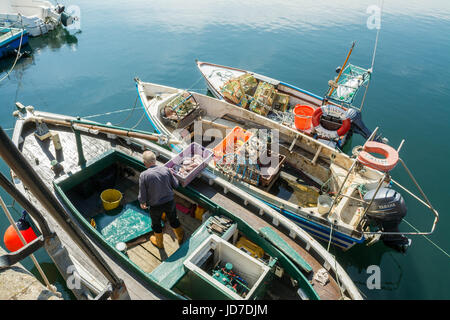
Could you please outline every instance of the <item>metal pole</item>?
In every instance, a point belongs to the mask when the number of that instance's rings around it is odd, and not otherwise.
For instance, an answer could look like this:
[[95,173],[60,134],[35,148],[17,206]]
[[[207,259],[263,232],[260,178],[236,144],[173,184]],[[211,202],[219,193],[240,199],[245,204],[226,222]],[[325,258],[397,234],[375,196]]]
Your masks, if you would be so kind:
[[72,126],[72,130],[74,133],[76,139],[76,143],[78,156],[78,165],[82,167],[85,166],[86,162],[86,160],[84,156],[82,144],[81,135],[79,131]]
[[83,232],[75,225],[70,217],[51,191],[47,187],[21,153],[6,134],[0,125],[0,155],[7,164],[28,188],[48,212],[80,248],[92,261],[95,265],[113,286],[114,290],[119,290],[125,287],[124,283],[114,272],[100,255]]

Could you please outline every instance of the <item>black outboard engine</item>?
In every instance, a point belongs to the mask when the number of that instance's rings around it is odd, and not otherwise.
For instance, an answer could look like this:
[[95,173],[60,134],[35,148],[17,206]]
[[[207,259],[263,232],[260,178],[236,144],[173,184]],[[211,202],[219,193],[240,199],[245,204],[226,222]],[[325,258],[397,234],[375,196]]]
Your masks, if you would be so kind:
[[[368,221],[377,225],[384,232],[400,232],[398,227],[402,220],[406,216],[407,210],[405,202],[401,194],[393,189],[384,187],[379,189],[372,204],[367,212]],[[403,253],[405,252],[411,243],[411,240],[402,235],[391,235],[382,235],[380,239],[388,246],[397,250]],[[364,200],[370,203],[374,195],[376,190],[370,190],[364,196]]]
[[[360,135],[365,139],[368,139],[372,133],[372,131],[371,130],[367,128],[362,119],[362,115],[361,112],[355,109],[349,108],[347,111],[347,115],[351,121],[352,123],[352,130],[356,133]],[[378,142],[382,142],[384,143],[382,138],[381,135],[377,135],[373,140]]]
[[60,4],[59,4],[55,6],[55,12],[59,14],[63,13],[65,9],[65,6]]

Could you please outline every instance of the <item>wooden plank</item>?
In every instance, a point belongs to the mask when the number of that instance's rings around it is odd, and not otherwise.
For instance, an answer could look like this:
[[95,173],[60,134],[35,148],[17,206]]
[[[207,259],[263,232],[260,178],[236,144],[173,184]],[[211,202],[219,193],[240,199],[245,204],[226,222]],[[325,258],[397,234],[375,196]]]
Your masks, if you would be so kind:
[[127,250],[127,253],[130,259],[135,263],[144,271],[148,273],[152,272],[156,267],[160,265],[161,261],[142,246],[138,245],[131,249]]
[[300,254],[299,254],[282,239],[272,228],[268,227],[264,227],[259,229],[260,234],[290,258],[299,266],[308,273],[312,271],[312,267],[306,262]]

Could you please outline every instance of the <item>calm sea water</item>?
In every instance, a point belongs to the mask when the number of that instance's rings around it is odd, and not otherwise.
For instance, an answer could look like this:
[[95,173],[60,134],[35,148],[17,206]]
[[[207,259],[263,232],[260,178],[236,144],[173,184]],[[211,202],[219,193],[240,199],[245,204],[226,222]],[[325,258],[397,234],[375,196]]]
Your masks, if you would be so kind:
[[[195,59],[248,69],[298,86],[322,95],[337,66],[342,64],[353,39],[357,43],[350,62],[365,67],[370,67],[376,32],[367,28],[367,7],[378,4],[378,0],[312,1],[253,0],[244,2],[233,0],[200,1],[160,0],[95,1],[75,0],[63,4],[80,6],[81,32],[60,29],[43,37],[31,39],[32,57],[22,59],[8,78],[0,84],[0,124],[5,130],[14,126],[12,114],[15,100],[45,111],[84,116],[133,107],[136,98],[135,75],[146,81],[206,92],[206,88],[194,63]],[[450,67],[450,3],[446,0],[394,0],[385,0],[381,28],[372,81],[364,109],[363,118],[370,129],[378,126],[394,147],[406,139],[401,155],[441,215],[436,231],[428,238],[445,250],[450,251],[448,206],[450,175],[449,171],[450,147],[449,139],[450,103],[449,73]],[[362,245],[344,253],[333,249],[340,262],[368,299],[450,299],[449,258],[423,237],[417,235],[406,255],[395,252],[378,243],[368,248]],[[432,214],[404,193],[409,209],[406,219],[420,230],[430,230]],[[36,254],[50,278],[68,299],[72,297],[43,249]],[[124,113],[95,118],[99,121],[124,122],[125,127],[136,125],[143,115],[139,105],[132,114]],[[367,267],[377,264],[381,269],[381,289],[369,290],[366,285]],[[394,177],[409,188],[414,189],[405,172],[395,168]],[[9,225],[4,215],[0,213],[0,236]],[[1,77],[12,63],[10,59],[0,62]],[[145,117],[137,128],[151,129]],[[33,273],[38,274],[28,258],[24,263]],[[5,164],[0,161],[0,169],[5,175],[10,174]],[[362,144],[362,138],[354,137],[351,145]],[[403,222],[401,230],[412,231],[409,226]],[[7,203],[12,202],[8,195],[0,191]],[[17,220],[19,214],[12,210]]]

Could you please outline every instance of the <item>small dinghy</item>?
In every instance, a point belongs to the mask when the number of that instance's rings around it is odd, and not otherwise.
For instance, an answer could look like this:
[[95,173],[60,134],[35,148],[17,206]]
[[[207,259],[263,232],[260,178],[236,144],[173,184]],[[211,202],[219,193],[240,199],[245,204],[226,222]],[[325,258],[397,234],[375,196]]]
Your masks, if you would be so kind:
[[342,73],[338,87],[325,99],[308,91],[280,81],[249,71],[200,61],[196,61],[198,67],[207,84],[208,89],[217,98],[237,105],[291,128],[298,130],[331,146],[342,149],[353,132],[361,134],[366,140],[372,132],[362,123],[361,112],[351,105],[359,88],[366,84],[370,77],[372,72],[349,64]]
[[[398,228],[407,211],[404,198],[393,186],[399,187],[430,209],[435,218],[431,231],[432,233],[437,222],[438,213],[434,209],[399,155],[401,145],[397,150],[387,145],[373,140],[378,129],[370,135],[364,146],[355,148],[351,157],[302,132],[242,107],[198,93],[145,82],[136,79],[138,94],[152,125],[157,132],[182,141],[187,145],[194,141],[213,150],[214,159],[207,168],[215,175],[228,180],[243,191],[261,200],[295,222],[312,235],[346,250],[369,239],[372,244],[380,239],[387,245],[404,252],[412,242],[404,234],[425,234],[413,232],[400,232]],[[423,201],[392,178],[390,172],[400,162],[421,194]],[[171,145],[175,151],[181,145]]]
[[76,18],[65,12],[65,7],[59,4],[55,6],[48,1],[42,0],[2,0],[0,4],[0,21],[11,24],[18,24],[27,30],[30,36],[34,37],[43,35],[54,29],[60,24],[67,26],[73,24]]
[[[185,233],[184,241],[179,244],[168,223],[164,228],[164,249],[159,249],[150,243],[151,221],[148,212],[141,209],[137,202],[139,173],[146,169],[142,162],[142,151],[153,150],[159,163],[173,166],[179,156],[154,142],[177,144],[178,140],[166,139],[160,135],[102,124],[73,117],[43,112],[18,104],[17,119],[12,140],[33,168],[62,204],[73,222],[79,226],[123,280],[132,299],[227,299],[238,300],[271,299],[361,299],[359,292],[335,259],[313,239],[301,233],[297,233],[299,241],[295,241],[272,227],[264,220],[200,179],[199,173],[185,186],[175,189],[175,200],[179,218]],[[12,172],[14,184],[22,192],[43,212],[74,260],[87,278],[102,282],[76,247],[39,204],[32,194]]]
[[18,50],[24,47],[28,42],[28,31],[20,28],[8,27],[0,25],[0,58],[13,54],[18,54]]

